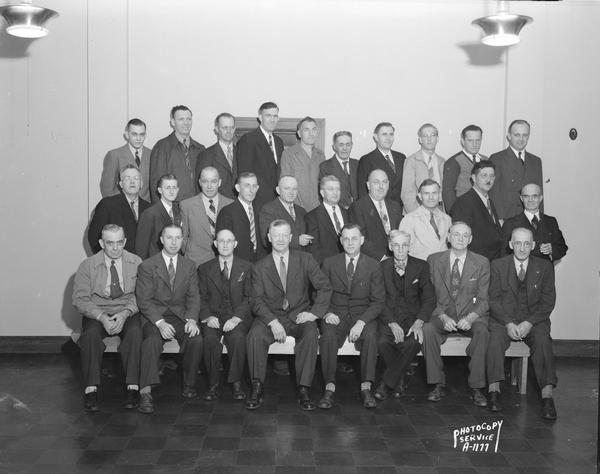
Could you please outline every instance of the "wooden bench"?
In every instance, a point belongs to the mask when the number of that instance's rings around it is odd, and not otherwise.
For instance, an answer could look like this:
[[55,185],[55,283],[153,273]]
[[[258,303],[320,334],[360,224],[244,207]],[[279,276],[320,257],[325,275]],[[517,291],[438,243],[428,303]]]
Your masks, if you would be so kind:
[[[520,394],[526,394],[527,382],[528,359],[530,354],[529,348],[524,342],[518,341],[519,342],[512,341],[505,354],[506,357],[512,358],[511,365],[511,385],[516,385]],[[466,356],[466,350],[471,338],[460,336],[450,336],[441,347],[441,356]],[[287,336],[286,341],[283,343],[274,342],[269,349],[269,354],[294,355],[294,337]],[[347,338],[343,345],[338,351],[338,355],[358,355],[361,353],[356,350],[354,344],[349,342]],[[110,337],[104,339],[106,346],[106,352],[116,352],[119,340],[118,336]],[[179,345],[174,339],[165,343],[163,353],[179,353]],[[223,345],[223,354],[227,353],[226,345]]]

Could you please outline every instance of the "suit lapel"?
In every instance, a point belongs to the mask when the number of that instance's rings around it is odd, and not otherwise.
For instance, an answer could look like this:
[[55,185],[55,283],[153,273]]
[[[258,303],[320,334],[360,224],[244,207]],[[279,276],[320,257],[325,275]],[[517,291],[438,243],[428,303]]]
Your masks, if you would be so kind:
[[[349,292],[350,288],[349,283],[346,271],[345,258],[345,253],[341,253],[343,254],[338,254],[337,261],[333,267],[338,277],[344,284],[345,287]],[[356,269],[355,274],[356,276]]]
[[448,250],[441,256],[440,261],[439,275],[441,279],[446,287],[448,294],[451,294],[451,283],[450,260],[450,251]]
[[[378,210],[373,202],[373,201],[368,195],[367,198],[367,203],[370,210],[369,213],[376,221],[376,225],[378,226],[380,232],[384,232],[382,233],[385,234],[385,229],[380,215]],[[389,220],[389,216],[388,214],[388,218]]]
[[167,287],[171,288],[170,287],[170,281],[166,265],[161,252],[157,254],[157,257],[154,263],[156,270],[157,275],[166,283]]
[[518,294],[518,282],[516,270],[514,263],[514,258],[510,258],[508,261],[507,270],[506,268],[507,273],[506,277],[510,287],[516,298]]
[[207,215],[203,200],[200,194],[199,194],[194,198],[197,199],[197,207],[199,215],[199,219],[198,223],[203,230],[212,240],[213,236],[210,230],[210,225],[208,219],[208,215]]
[[404,279],[404,292],[406,296],[409,290],[412,285],[415,278],[416,272],[416,267],[409,256],[405,270]]
[[325,229],[333,238],[337,239],[338,235],[333,223],[323,203],[320,207],[318,212],[321,214],[320,220],[325,223]]
[[[232,166],[230,166],[228,161],[219,142],[217,142],[216,147],[216,158],[219,163],[224,167],[229,170],[232,171]],[[232,152],[233,154],[233,150],[232,148]]]
[[468,282],[475,272],[476,268],[472,260],[472,256],[471,256],[470,252],[467,252],[461,276],[460,283],[460,287],[463,288]]
[[215,286],[222,294],[222,280],[221,276],[220,263],[218,258],[216,258],[211,265],[208,272],[208,276]]
[[[284,292],[280,277],[277,268],[275,267],[275,263],[273,259],[272,254],[269,254],[269,256],[266,267],[266,274],[275,286],[280,289],[280,291]],[[289,273],[289,267],[291,260],[291,253],[288,262],[288,275]]]

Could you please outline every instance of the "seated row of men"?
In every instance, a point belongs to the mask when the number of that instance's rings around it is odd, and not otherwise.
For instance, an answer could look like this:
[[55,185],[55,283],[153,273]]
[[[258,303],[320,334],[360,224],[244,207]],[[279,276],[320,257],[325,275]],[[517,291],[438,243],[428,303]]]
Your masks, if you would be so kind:
[[[454,222],[447,233],[450,249],[430,255],[428,262],[409,256],[411,236],[402,230],[390,230],[387,242],[393,257],[380,261],[365,254],[366,241],[360,225],[345,223],[340,232],[341,253],[325,258],[321,266],[309,253],[290,249],[294,236],[292,227],[286,220],[276,219],[269,224],[267,237],[272,247],[271,252],[253,264],[235,255],[238,239],[230,229],[218,230],[214,243],[219,255],[198,267],[179,252],[183,243],[183,228],[170,222],[160,231],[162,250],[144,261],[124,249],[126,240],[123,228],[110,223],[103,228],[99,244],[103,249],[82,263],[75,277],[73,303],[84,317],[81,343],[85,390],[85,409],[98,411],[97,395],[104,336],[120,334],[122,341],[119,348],[126,374],[127,393],[126,406],[144,413],[153,413],[152,387],[160,383],[158,363],[164,340],[177,339],[183,354],[183,397],[196,397],[196,374],[203,357],[208,377],[208,389],[203,398],[214,401],[220,392],[221,335],[227,347],[231,365],[227,375],[235,399],[245,399],[248,410],[261,407],[269,345],[293,336],[295,340],[295,369],[299,405],[303,410],[328,409],[334,405],[336,386],[335,372],[337,352],[347,338],[360,352],[361,396],[364,407],[373,408],[390,393],[401,395],[405,370],[423,345],[428,382],[434,386],[427,399],[435,402],[443,398],[445,381],[440,347],[450,333],[459,332],[473,337],[467,349],[474,404],[496,411],[500,409],[500,383],[504,378],[504,353],[511,340],[523,340],[530,346],[533,365],[543,400],[542,416],[551,419],[557,417],[551,393],[556,381],[550,334],[550,317],[555,298],[553,263],[530,255],[535,245],[532,231],[521,227],[512,230],[510,245],[515,254],[490,263],[486,258],[467,249],[472,241],[471,229],[465,222]],[[317,405],[310,394],[319,349],[325,389]],[[246,359],[252,384],[249,396],[244,392],[242,377]],[[386,371],[378,382],[375,369],[378,352],[386,362]],[[483,391],[489,388],[489,401]]]

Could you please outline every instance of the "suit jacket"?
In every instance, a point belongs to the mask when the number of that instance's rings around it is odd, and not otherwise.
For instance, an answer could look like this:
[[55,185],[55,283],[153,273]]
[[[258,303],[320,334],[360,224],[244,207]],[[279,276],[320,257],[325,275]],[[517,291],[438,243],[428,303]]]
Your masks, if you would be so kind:
[[425,261],[409,256],[405,270],[403,290],[405,307],[397,307],[398,288],[394,263],[394,258],[386,259],[381,265],[386,295],[385,304],[380,315],[380,321],[386,325],[396,321],[404,329],[408,329],[417,318],[427,323],[436,305],[435,291],[430,278],[429,266]]
[[173,211],[174,219],[172,220],[166,210],[161,200],[159,200],[149,207],[140,215],[136,237],[136,252],[143,260],[156,254],[162,249],[162,245],[160,241],[160,234],[162,230],[166,225],[173,224],[182,226],[180,209],[178,201],[173,203]]
[[[305,215],[305,220],[308,234],[315,237],[309,246],[310,251],[317,262],[322,263],[325,258],[338,254],[343,251],[340,241],[340,237],[323,203]],[[347,210],[340,206],[338,207],[343,219],[342,226],[349,221],[349,215]]]
[[238,198],[230,204],[224,207],[219,213],[217,219],[217,232],[223,229],[227,229],[233,232],[237,240],[238,244],[234,251],[234,255],[251,262],[254,262],[266,255],[266,251],[262,244],[261,233],[261,228],[258,216],[259,216],[255,200],[253,203],[253,211],[255,223],[256,243],[256,251],[251,241],[250,230],[250,224],[247,213]]
[[349,158],[349,176],[347,176],[335,155],[333,157],[321,163],[318,176],[319,182],[325,176],[332,175],[337,177],[340,181],[341,191],[341,195],[339,204],[347,210],[353,202],[358,199],[358,183],[357,179],[358,175],[358,167],[359,161],[353,158]]
[[138,268],[136,288],[135,292],[140,312],[147,320],[154,324],[169,314],[176,316],[183,320],[191,319],[198,321],[200,309],[200,296],[198,286],[198,278],[195,264],[190,260],[180,255],[177,257],[176,272],[173,288],[171,288],[167,267],[161,252],[140,263]]
[[[180,203],[183,237],[182,253],[198,265],[208,261],[215,257],[215,248],[213,244],[215,237],[212,233],[201,194],[199,194],[191,198],[185,200]],[[224,207],[233,201],[220,194],[218,196],[217,216]]]
[[298,143],[284,150],[281,160],[281,175],[290,175],[295,177],[298,183],[298,193],[295,203],[309,212],[320,204],[319,196],[319,174],[320,164],[325,161],[325,156],[322,150],[314,146],[310,158],[299,142]]
[[[378,210],[375,206],[370,196],[366,195],[353,203],[350,209],[350,221],[361,226],[365,241],[362,247],[362,252],[367,255],[380,261],[383,256],[387,255],[391,255],[388,245],[388,238]],[[386,198],[385,203],[387,210],[391,229],[398,229],[402,217],[402,206],[396,201]]]
[[[90,246],[95,253],[101,250],[99,242],[101,235],[102,228],[107,224],[115,224],[123,227],[127,241],[125,246],[125,250],[136,254],[136,237],[138,225],[130,204],[123,192],[118,194],[101,199],[94,210],[92,218],[90,222],[87,235]],[[150,203],[140,198],[138,200],[138,217],[140,217],[145,210],[150,207]]]
[[436,294],[436,306],[431,317],[439,317],[442,313],[459,320],[473,311],[481,317],[487,315],[489,308],[488,293],[490,277],[490,264],[486,258],[468,250],[461,275],[458,295],[455,301],[451,295],[451,277],[450,250],[431,255],[428,259],[430,270],[430,275]]
[[[541,187],[543,194],[543,182],[542,163],[540,158],[526,151],[524,163],[517,157],[509,146],[506,149],[491,155],[490,159],[495,165],[495,181],[490,193],[491,197],[495,204],[497,209],[498,215],[501,219],[507,219],[520,213],[524,210],[520,199],[520,192],[522,187],[527,184],[534,183]],[[541,209],[543,212],[543,205]]]
[[476,191],[472,189],[458,198],[452,208],[450,213],[453,222],[460,221],[467,223],[471,227],[472,233],[472,241],[468,249],[491,260],[504,256],[504,248],[498,216],[493,199],[490,200],[492,211],[495,217],[495,221],[489,213],[486,206]]
[[[401,196],[405,214],[413,211],[418,208],[419,204],[417,200],[417,194],[419,186],[425,179],[429,178],[428,168],[424,156],[423,152],[420,150],[406,158],[404,164],[402,181]],[[435,152],[432,156],[432,160],[435,160],[439,175],[439,184],[441,189],[442,185],[445,160]]]
[[174,132],[159,141],[153,147],[150,158],[150,171],[151,195],[152,203],[161,199],[156,191],[158,181],[161,176],[167,174],[174,174],[177,178],[179,189],[177,197],[180,201],[194,196],[199,190],[198,184],[195,178],[195,173],[198,157],[205,150],[204,146],[191,138],[189,138],[188,156],[190,168],[187,167],[183,145],[179,141]]
[[306,234],[306,225],[305,220],[306,210],[294,203],[295,220],[293,220],[289,212],[284,206],[280,199],[277,198],[263,205],[259,213],[259,217],[262,241],[265,248],[270,248],[270,243],[268,240],[267,235],[270,223],[277,219],[282,219],[288,222],[291,226],[292,238],[290,245],[290,249],[303,250],[305,249],[299,245],[299,234]]
[[[512,253],[509,244],[512,232],[516,228],[523,227],[531,230],[534,236],[535,246],[530,255],[552,261],[558,261],[566,255],[568,248],[561,231],[555,218],[540,212],[539,224],[537,232],[533,227],[524,212],[505,221],[502,228],[502,235],[505,246],[506,253]],[[541,253],[539,248],[542,243],[551,243],[552,247],[552,253],[547,255]]]
[[259,188],[255,200],[259,209],[266,203],[277,197],[275,190],[280,174],[280,162],[284,148],[283,140],[273,133],[273,139],[277,157],[277,163],[275,163],[274,157],[268,142],[259,126],[258,128],[243,135],[239,140],[237,144],[237,155],[236,155],[238,175],[244,172],[251,172],[255,173],[258,179]]
[[208,166],[211,166],[217,169],[221,180],[221,185],[219,188],[219,192],[228,198],[233,199],[235,198],[234,186],[237,178],[237,163],[236,158],[237,147],[234,145],[232,150],[233,154],[233,163],[231,167],[219,142],[209,147],[201,153],[197,161],[195,173],[195,182],[198,183],[202,169]]
[[134,291],[136,284],[137,269],[141,261],[139,257],[126,251],[122,252],[122,283],[123,295],[112,300],[106,293],[106,286],[109,271],[105,264],[104,251],[100,251],[81,263],[75,275],[72,299],[73,304],[82,315],[95,320],[101,313],[105,312],[112,315],[125,309],[130,310],[132,315],[138,312],[138,308]]
[[[228,288],[224,288],[221,272],[219,258],[217,257],[198,266],[199,290],[201,299],[200,322],[211,316],[216,316],[222,325],[230,318],[237,317],[244,321],[251,318],[249,299],[251,290],[251,281],[252,263],[234,256],[230,271]],[[228,313],[225,306],[226,291],[228,291],[230,303],[234,312]]]
[[397,202],[402,206],[401,194],[403,174],[403,169],[406,156],[399,152],[392,150],[391,152],[395,167],[395,173],[382,153],[376,147],[376,149],[360,158],[357,172],[358,192],[358,197],[361,198],[368,194],[366,184],[370,172],[375,169],[380,169],[386,172],[390,183],[389,191],[387,197]]
[[[136,166],[135,157],[128,144],[110,151],[106,155],[103,162],[103,169],[100,184],[100,189],[102,197],[106,197],[119,194],[122,190],[118,184],[120,180],[120,170],[124,167],[129,164]],[[150,163],[150,156],[151,150],[145,146],[141,148],[140,164],[139,168],[142,175],[142,183],[139,195],[146,201],[150,201],[149,185],[150,185],[149,173]]]
[[358,320],[368,323],[378,317],[383,307],[385,299],[385,291],[381,269],[378,261],[362,253],[355,264],[355,274],[350,282],[347,277],[346,254],[343,252],[326,259],[323,263],[322,268],[323,272],[328,278],[331,283],[332,291],[331,299],[328,311],[342,317],[349,315],[354,323]]
[[491,262],[491,278],[489,291],[491,315],[494,320],[500,324],[505,325],[511,322],[518,324],[523,321],[528,321],[533,325],[549,320],[551,312],[554,308],[556,295],[555,291],[554,270],[552,264],[547,260],[531,256],[530,255],[525,280],[527,292],[527,308],[521,308],[518,295],[518,280],[513,256],[509,255]]
[[[331,284],[312,256],[308,253],[290,250],[287,270],[288,274],[286,291],[285,292],[271,253],[254,264],[252,278],[252,309],[257,319],[266,325],[275,319],[288,318],[293,322],[299,313],[306,311],[310,312],[321,319],[327,312],[331,296]],[[315,290],[312,307],[310,303],[310,294],[311,289]],[[288,310],[283,310],[283,303],[285,297],[289,304]]]
[[[443,171],[442,196],[445,212],[449,212],[457,198],[472,187],[471,178],[472,162],[472,158],[467,157],[462,150],[457,153],[446,160]],[[480,160],[488,160],[487,156],[479,154]],[[459,160],[464,165],[459,164]]]

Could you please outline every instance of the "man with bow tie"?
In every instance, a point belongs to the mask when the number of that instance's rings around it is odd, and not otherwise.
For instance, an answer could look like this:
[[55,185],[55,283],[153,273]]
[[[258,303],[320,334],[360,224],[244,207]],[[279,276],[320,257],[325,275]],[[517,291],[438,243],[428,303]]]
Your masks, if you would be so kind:
[[402,230],[391,230],[389,238],[389,245],[394,257],[384,261],[381,265],[386,295],[383,310],[379,316],[379,327],[378,350],[385,362],[386,369],[373,395],[379,400],[384,400],[387,396],[388,391],[392,390],[394,398],[399,398],[404,390],[404,376],[411,362],[421,349],[423,338],[423,324],[428,321],[436,305],[435,292],[430,279],[429,267],[426,262],[409,255],[411,236]]

